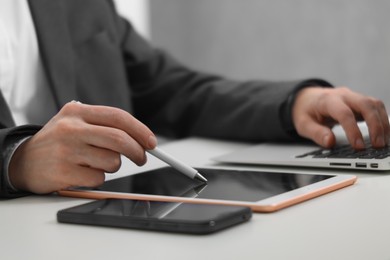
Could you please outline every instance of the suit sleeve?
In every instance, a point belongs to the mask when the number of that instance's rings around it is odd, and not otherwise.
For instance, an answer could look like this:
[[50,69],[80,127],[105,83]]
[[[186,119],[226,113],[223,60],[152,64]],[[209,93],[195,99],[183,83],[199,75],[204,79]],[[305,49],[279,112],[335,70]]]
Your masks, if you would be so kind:
[[22,192],[15,192],[12,188],[7,185],[8,181],[7,180],[7,176],[5,172],[8,169],[5,169],[6,165],[5,166],[6,159],[10,150],[9,148],[13,146],[13,144],[26,137],[35,134],[42,127],[38,126],[27,125],[29,126],[14,127],[10,128],[6,128],[0,129],[0,143],[1,147],[0,160],[0,198],[13,198],[23,196],[28,193]]
[[119,24],[122,46],[128,75],[132,90],[135,116],[152,128],[155,132],[166,136],[175,137],[197,136],[244,141],[249,141],[292,140],[296,139],[296,135],[290,135],[291,129],[287,130],[284,126],[291,113],[286,105],[288,97],[292,95],[307,82],[320,85],[331,85],[325,81],[313,79],[284,82],[277,82],[258,80],[243,82],[226,79],[216,75],[212,75],[192,70],[181,64],[169,55],[161,50],[154,48],[138,35],[127,21],[120,20]]

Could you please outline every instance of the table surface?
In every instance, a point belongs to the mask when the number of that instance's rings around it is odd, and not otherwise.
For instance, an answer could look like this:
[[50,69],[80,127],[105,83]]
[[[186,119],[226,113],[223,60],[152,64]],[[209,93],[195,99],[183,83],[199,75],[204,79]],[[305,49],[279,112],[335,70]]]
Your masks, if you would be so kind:
[[[370,173],[362,171],[341,171],[332,170],[333,173],[357,175],[359,181],[354,185],[276,212],[267,214],[255,213],[249,222],[209,235],[197,235],[177,234],[116,228],[63,224],[57,222],[56,215],[58,210],[88,202],[88,200],[63,197],[54,195],[46,196],[30,196],[16,199],[0,201],[0,249],[1,259],[117,259],[125,258],[130,259],[238,259],[349,259],[357,260],[378,259],[390,260],[390,184],[390,173]],[[210,158],[248,146],[248,144],[193,138],[163,144],[161,148],[180,159],[196,167],[216,166]],[[147,165],[139,168],[124,158],[122,168],[116,173],[106,178],[116,178],[127,174],[161,167],[166,165],[153,157],[149,156]],[[300,169],[294,168],[289,172],[302,172],[329,173],[329,170]],[[286,170],[273,167],[245,167],[251,169],[277,171]]]

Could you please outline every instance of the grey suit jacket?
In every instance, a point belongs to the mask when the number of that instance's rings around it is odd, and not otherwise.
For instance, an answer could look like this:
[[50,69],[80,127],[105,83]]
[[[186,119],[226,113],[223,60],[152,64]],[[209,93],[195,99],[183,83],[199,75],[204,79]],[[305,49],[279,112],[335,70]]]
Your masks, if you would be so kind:
[[[192,135],[248,141],[277,140],[288,140],[292,138],[284,128],[283,123],[288,122],[289,112],[286,103],[287,97],[302,86],[309,84],[329,84],[319,80],[288,82],[249,81],[245,82],[236,82],[213,75],[197,72],[187,68],[162,51],[153,47],[137,34],[129,23],[117,15],[112,0],[30,0],[29,3],[37,33],[41,57],[58,110],[66,103],[72,100],[78,100],[84,103],[114,106],[128,111],[147,125],[155,132],[162,135],[174,137],[182,137]],[[0,145],[4,150],[4,142],[12,136],[32,134],[39,130],[40,126],[26,126],[14,127],[12,119],[4,99],[0,96]],[[0,196],[10,195],[6,189],[1,168],[0,177]],[[4,159],[0,157],[2,167]]]

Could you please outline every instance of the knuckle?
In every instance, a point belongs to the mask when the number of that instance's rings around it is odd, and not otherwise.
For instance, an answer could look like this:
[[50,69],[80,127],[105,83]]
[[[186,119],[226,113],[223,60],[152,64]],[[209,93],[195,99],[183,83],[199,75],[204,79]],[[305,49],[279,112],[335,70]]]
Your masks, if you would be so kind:
[[109,165],[106,170],[107,172],[112,173],[118,171],[120,168],[122,163],[120,157],[119,153],[118,155],[114,156],[110,161]]
[[79,104],[72,102],[68,102],[68,103],[64,105],[60,111],[61,114],[67,115],[71,115],[76,114],[79,109]]
[[112,121],[115,125],[119,125],[123,123],[121,122],[126,122],[128,119],[128,115],[125,111],[118,108],[113,107],[109,107],[107,111],[108,114]]
[[355,121],[355,115],[352,110],[348,107],[342,107],[338,109],[339,118],[339,122],[347,122],[353,120],[351,121]]
[[132,158],[134,163],[135,163],[139,166],[141,166],[145,164],[146,162],[146,157],[145,152],[141,149],[137,149],[135,153],[132,154]]
[[372,110],[376,110],[380,105],[380,101],[375,99],[375,98],[370,97],[366,97],[363,102],[364,102],[365,106],[366,104],[367,109]]
[[110,131],[109,136],[109,140],[110,138],[111,142],[115,144],[116,146],[125,147],[125,145],[129,143],[129,137],[124,131],[117,129],[113,129],[113,131]]
[[61,120],[57,123],[56,128],[56,133],[59,138],[60,139],[68,141],[66,142],[79,140],[82,136],[91,134],[88,129],[88,128],[80,124],[77,124],[73,122],[70,122],[70,120]]
[[381,109],[385,110],[385,105],[383,101],[375,98],[371,98],[373,103],[375,104],[373,105],[379,109]]
[[93,187],[96,187],[102,185],[104,183],[105,179],[105,177],[104,172],[99,172],[94,175],[94,176],[95,177],[90,179],[91,183],[89,184]]
[[349,87],[345,86],[341,86],[336,89],[342,94],[344,94],[348,95],[351,91],[351,89]]
[[375,98],[369,97],[367,97],[364,101],[364,107],[367,119],[370,118],[377,118],[377,115],[381,113],[383,112],[381,111],[386,111],[386,109],[384,103],[380,100]]
[[73,133],[74,133],[75,129],[75,125],[70,123],[69,121],[65,119],[61,119],[56,122],[56,130],[57,130],[59,134],[67,135]]

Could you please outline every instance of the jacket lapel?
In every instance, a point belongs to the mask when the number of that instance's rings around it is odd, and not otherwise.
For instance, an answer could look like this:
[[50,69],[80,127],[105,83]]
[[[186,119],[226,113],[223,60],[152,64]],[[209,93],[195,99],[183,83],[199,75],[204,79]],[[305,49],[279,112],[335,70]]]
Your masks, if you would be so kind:
[[29,0],[31,12],[35,26],[41,55],[43,64],[49,83],[50,87],[53,92],[58,109],[59,109],[66,103],[76,98],[75,89],[74,56],[72,50],[70,37],[66,23],[66,18],[63,11],[62,6],[60,1],[52,0]]
[[10,127],[15,125],[11,113],[5,100],[0,90],[0,128],[6,127]]

